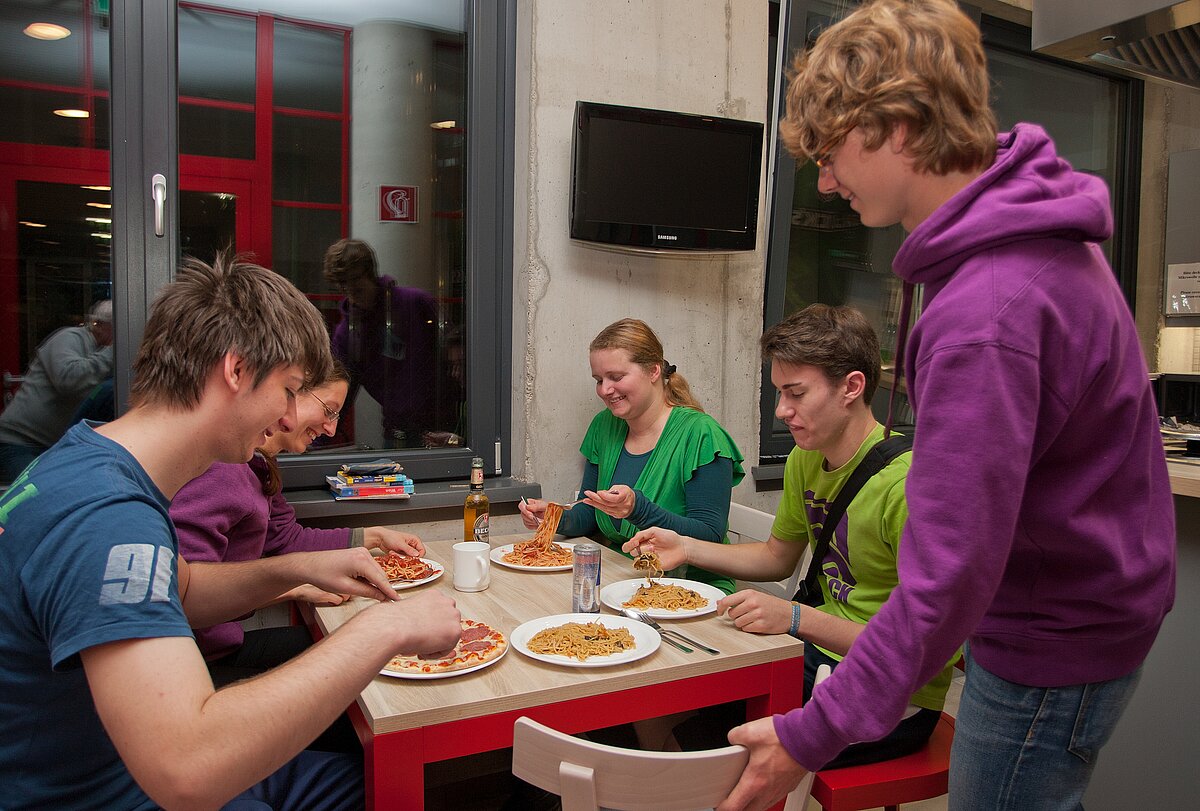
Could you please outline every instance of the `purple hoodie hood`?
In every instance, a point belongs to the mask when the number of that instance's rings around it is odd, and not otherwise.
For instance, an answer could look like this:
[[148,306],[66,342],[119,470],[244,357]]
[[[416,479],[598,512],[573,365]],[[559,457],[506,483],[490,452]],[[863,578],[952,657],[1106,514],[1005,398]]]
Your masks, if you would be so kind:
[[[1111,237],[1113,226],[1108,190],[1103,180],[1075,170],[1058,156],[1052,141],[1041,127],[1023,122],[998,138],[998,151],[993,165],[939,208],[910,234],[894,258],[893,271],[904,280],[928,286],[927,295],[934,295],[955,271],[972,255],[1009,243],[1039,237],[1059,237],[1080,242],[1101,242]],[[974,205],[985,191],[987,195],[986,206]]]

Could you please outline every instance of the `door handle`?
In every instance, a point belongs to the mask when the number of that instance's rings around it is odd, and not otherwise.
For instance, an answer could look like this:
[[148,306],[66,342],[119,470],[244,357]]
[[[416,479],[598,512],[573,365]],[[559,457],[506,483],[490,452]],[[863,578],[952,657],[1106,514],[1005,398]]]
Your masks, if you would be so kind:
[[164,213],[166,197],[166,177],[160,173],[155,173],[152,178],[151,187],[152,197],[154,204],[154,222],[155,236],[160,237],[164,236]]

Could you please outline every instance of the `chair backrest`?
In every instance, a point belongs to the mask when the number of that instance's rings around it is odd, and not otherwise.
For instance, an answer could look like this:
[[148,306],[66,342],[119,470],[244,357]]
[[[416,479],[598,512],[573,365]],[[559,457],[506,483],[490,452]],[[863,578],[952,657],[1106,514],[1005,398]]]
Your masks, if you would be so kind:
[[[764,542],[769,538],[774,519],[771,514],[736,503],[730,503],[728,531],[731,543],[741,543]],[[806,547],[804,553],[796,568],[788,578],[775,582],[749,582],[737,581],[738,588],[753,588],[784,599],[791,599],[795,592],[800,577],[806,571],[812,551]]]
[[[597,811],[601,808],[623,811],[693,811],[712,808],[727,797],[739,780],[749,759],[749,751],[740,745],[696,752],[657,752],[634,750],[599,744],[565,734],[522,716],[514,725],[513,775],[562,798],[562,811]],[[786,809],[803,809],[815,775],[808,773],[788,797]]]
[[699,752],[657,752],[633,750],[599,744],[565,734],[522,716],[514,723],[513,774],[522,780],[561,796],[563,811],[595,811],[600,807],[630,811],[692,811],[713,807],[727,796],[739,779],[749,759],[748,750],[738,745]]

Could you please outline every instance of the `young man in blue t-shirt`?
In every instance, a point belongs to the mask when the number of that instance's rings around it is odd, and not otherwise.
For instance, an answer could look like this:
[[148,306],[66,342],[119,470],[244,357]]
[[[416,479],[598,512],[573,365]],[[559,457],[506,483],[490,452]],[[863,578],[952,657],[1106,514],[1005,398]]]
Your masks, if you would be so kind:
[[[220,259],[212,267],[189,260],[154,304],[134,366],[131,410],[107,425],[80,424],[21,473],[0,500],[0,773],[5,807],[97,808],[218,807],[237,797],[285,809],[300,801],[326,809],[362,807],[361,767],[349,756],[300,751],[334,720],[395,653],[445,650],[459,637],[459,615],[451,599],[432,593],[398,603],[380,569],[363,548],[282,556],[244,563],[189,564],[179,556],[167,506],[181,486],[216,462],[245,462],[272,432],[294,426],[296,394],[310,378],[323,376],[331,364],[326,333],[316,309],[285,278],[257,266]],[[190,629],[238,617],[301,583],[381,601],[303,656],[261,677],[215,691]]]

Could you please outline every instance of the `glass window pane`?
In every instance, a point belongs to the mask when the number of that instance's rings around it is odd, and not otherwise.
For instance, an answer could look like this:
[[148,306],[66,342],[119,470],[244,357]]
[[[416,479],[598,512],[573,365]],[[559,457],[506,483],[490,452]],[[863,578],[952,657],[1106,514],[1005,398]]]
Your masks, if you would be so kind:
[[[112,313],[92,309],[111,296],[111,212],[109,184],[109,104],[95,90],[108,88],[107,14],[99,14],[90,0],[63,0],[55,3],[15,1],[0,5],[0,140],[31,145],[4,154],[4,173],[9,181],[0,185],[0,240],[0,356],[3,386],[0,390],[0,443],[41,449],[53,443],[73,420],[77,409],[111,372]],[[110,360],[94,368],[92,375],[50,379],[36,349],[62,329],[72,352],[99,353]],[[34,39],[24,29],[35,21],[62,25],[61,39]],[[84,110],[86,117],[62,117],[53,110]],[[0,485],[19,473],[0,466]]]
[[327,203],[342,203],[342,121],[299,117],[277,113],[274,118],[273,178],[273,195],[276,200],[286,200]]
[[212,262],[218,252],[228,247],[236,248],[236,230],[237,198],[234,194],[218,192],[205,192],[181,190],[179,194],[180,247],[182,254],[199,258],[207,262]]
[[256,23],[254,16],[215,13],[181,5],[178,12],[178,91],[180,96],[253,104],[255,100]]
[[180,103],[178,114],[178,128],[179,148],[180,154],[235,158],[253,160],[255,156],[255,120],[253,112],[209,106],[202,106]]
[[[468,294],[465,237],[467,46],[462,4],[428,0],[392,5],[347,0],[313,14],[311,4],[280,0],[265,11],[248,0],[217,1],[232,13],[180,7],[180,147],[183,154],[244,158],[237,163],[180,163],[233,174],[253,190],[253,198],[239,199],[235,214],[250,242],[237,247],[257,254],[296,284],[327,313],[335,351],[351,366],[358,401],[340,427],[344,437],[373,448],[461,444],[466,431],[462,336]],[[321,268],[327,248],[347,236],[369,244],[376,264],[338,287],[325,279]],[[254,64],[255,31],[273,30],[271,64]],[[254,110],[255,86],[272,88],[272,110]],[[271,155],[256,154],[255,138],[270,133]]]
[[[25,0],[5,0],[0,6],[0,79],[35,84],[44,87],[82,87],[86,81],[83,75],[85,36],[85,5],[81,2],[48,3]],[[35,22],[58,26],[68,34],[59,39],[40,39],[26,33],[26,28]],[[107,55],[102,67],[107,72]],[[57,36],[48,33],[42,36]]]
[[[327,247],[341,237],[341,212],[336,210],[275,206],[273,210],[273,268],[311,296],[325,294],[331,292],[322,277],[322,258]],[[331,304],[327,308],[331,313],[337,308]]]
[[66,109],[87,111],[88,99],[84,94],[51,92],[21,87],[0,85],[0,107],[4,112],[0,116],[0,140],[49,146],[63,146],[80,147],[87,146],[92,123],[84,118],[64,117],[53,112]]
[[274,106],[341,113],[343,108],[344,50],[344,36],[343,31],[277,23],[274,32]]

